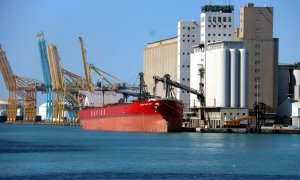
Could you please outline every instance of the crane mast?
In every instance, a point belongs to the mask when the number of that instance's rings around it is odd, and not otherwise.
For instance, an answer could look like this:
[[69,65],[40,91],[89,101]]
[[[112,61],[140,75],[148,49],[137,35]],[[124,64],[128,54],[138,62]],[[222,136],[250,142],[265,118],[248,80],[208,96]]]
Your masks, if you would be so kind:
[[83,62],[84,66],[84,68],[87,84],[87,89],[90,90],[92,89],[91,84],[91,77],[89,69],[86,55],[86,51],[84,45],[83,38],[81,37],[79,37],[81,49]]

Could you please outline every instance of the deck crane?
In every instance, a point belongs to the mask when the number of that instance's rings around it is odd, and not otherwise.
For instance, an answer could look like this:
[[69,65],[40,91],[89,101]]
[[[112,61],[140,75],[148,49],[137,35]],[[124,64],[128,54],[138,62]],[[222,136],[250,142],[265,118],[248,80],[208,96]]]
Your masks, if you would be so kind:
[[[202,107],[205,107],[205,100],[203,92],[201,92],[195,89],[189,87],[183,84],[177,82],[170,79],[170,75],[169,74],[165,74],[164,77],[152,76],[155,82],[154,92],[156,89],[157,84],[159,81],[165,84],[166,93],[166,97],[168,98],[171,97],[171,90],[172,90],[171,86],[174,87],[179,88],[193,94],[197,95],[197,97],[200,102]],[[154,93],[155,95],[155,91]]]

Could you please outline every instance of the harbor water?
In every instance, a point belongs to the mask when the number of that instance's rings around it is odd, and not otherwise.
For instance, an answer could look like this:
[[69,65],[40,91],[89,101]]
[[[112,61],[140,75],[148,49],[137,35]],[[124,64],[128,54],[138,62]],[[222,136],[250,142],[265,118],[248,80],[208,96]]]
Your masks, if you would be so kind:
[[232,134],[226,133],[222,134],[202,133],[165,133],[161,134],[141,133],[126,133],[85,131],[77,126],[24,125],[0,124],[0,179],[300,179],[300,135],[259,134]]

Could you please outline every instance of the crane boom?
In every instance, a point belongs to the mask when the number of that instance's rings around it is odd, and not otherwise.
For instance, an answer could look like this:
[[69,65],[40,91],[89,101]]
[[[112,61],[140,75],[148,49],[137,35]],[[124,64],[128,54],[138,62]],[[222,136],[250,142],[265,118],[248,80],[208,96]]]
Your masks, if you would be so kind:
[[91,76],[89,70],[89,68],[86,55],[86,50],[84,46],[83,38],[81,37],[79,37],[81,49],[83,62],[84,66],[84,69],[87,83],[87,87],[90,91],[92,87],[91,86]]
[[[203,92],[201,92],[197,90],[183,84],[177,82],[170,79],[170,75],[169,74],[165,74],[163,78],[162,77],[154,76],[153,77],[153,78],[155,82],[155,84],[159,81],[171,86],[178,88],[179,88],[193,94],[197,95],[197,97],[200,101],[203,107],[204,103],[204,96]],[[166,90],[167,92],[169,88],[167,86]]]

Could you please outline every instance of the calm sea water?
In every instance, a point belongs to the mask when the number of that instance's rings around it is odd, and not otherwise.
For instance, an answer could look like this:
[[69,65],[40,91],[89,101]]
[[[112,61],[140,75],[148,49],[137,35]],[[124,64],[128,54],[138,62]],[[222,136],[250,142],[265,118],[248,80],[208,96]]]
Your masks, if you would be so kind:
[[33,125],[12,125],[0,124],[0,179],[300,179],[300,135],[268,135],[246,134],[211,134],[189,133],[151,134],[141,133],[117,133],[107,132],[85,131],[78,127],[49,126]]

